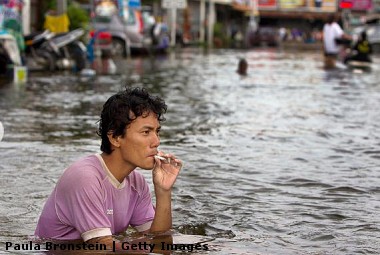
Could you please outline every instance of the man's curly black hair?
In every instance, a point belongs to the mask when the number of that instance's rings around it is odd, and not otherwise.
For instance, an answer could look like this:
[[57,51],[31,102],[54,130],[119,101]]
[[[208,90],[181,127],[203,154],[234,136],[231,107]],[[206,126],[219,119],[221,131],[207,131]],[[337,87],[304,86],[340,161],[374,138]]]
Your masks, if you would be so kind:
[[110,154],[112,153],[111,144],[107,135],[112,132],[113,137],[124,136],[126,132],[126,127],[135,119],[140,116],[145,117],[152,112],[156,114],[157,118],[160,122],[166,119],[162,116],[167,110],[167,106],[161,97],[151,96],[146,89],[137,87],[135,88],[131,88],[127,87],[124,91],[119,92],[108,99],[103,106],[99,122],[99,128],[97,133],[101,138],[102,141],[100,149],[105,153]]

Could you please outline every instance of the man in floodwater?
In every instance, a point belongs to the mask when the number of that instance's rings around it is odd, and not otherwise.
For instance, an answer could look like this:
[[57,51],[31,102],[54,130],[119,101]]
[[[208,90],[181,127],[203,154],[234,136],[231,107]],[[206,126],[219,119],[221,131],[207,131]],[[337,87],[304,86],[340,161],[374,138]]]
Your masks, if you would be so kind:
[[[168,107],[161,98],[151,96],[144,88],[128,88],[110,97],[104,105],[99,123],[98,134],[101,138],[101,154],[90,155],[77,161],[66,169],[46,203],[39,219],[35,234],[38,238],[47,238],[55,240],[82,240],[89,243],[98,243],[113,246],[113,235],[121,233],[131,226],[141,233],[152,233],[168,231],[172,226],[171,199],[171,191],[183,163],[172,154],[166,154],[158,149],[160,142],[160,122],[164,120],[163,115]],[[153,206],[148,184],[141,173],[134,171],[137,167],[144,169],[153,169],[152,174],[157,206]]]
[[335,62],[339,54],[340,50],[340,48],[337,42],[337,41],[342,40],[351,40],[351,37],[345,33],[337,22],[337,18],[336,18],[335,14],[330,14],[326,23],[323,28],[323,40],[325,60],[325,66],[328,67],[335,67]]

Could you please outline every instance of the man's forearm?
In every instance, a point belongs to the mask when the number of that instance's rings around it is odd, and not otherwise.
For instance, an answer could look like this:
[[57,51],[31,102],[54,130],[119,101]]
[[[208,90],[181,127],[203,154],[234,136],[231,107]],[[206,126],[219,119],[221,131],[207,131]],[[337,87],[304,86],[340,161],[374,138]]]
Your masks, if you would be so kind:
[[162,191],[159,189],[155,188],[156,202],[156,207],[155,216],[151,227],[150,232],[163,232],[171,229],[172,225],[172,221],[171,200],[171,191]]

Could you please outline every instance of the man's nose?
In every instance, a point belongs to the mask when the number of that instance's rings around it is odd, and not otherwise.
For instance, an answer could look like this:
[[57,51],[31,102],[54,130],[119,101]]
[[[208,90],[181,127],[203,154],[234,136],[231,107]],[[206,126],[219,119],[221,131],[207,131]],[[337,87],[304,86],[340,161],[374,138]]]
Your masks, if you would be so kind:
[[154,147],[158,147],[160,144],[160,139],[159,134],[155,134],[153,138],[152,145]]

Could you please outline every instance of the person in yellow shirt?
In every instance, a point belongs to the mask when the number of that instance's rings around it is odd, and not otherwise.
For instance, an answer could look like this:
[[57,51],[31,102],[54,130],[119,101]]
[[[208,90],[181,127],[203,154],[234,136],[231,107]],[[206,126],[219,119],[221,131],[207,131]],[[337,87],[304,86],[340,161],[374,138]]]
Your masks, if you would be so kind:
[[51,9],[45,16],[44,29],[48,29],[50,31],[54,33],[65,33],[69,31],[69,27],[70,23],[67,13],[64,13],[60,15],[56,15],[55,11]]
[[363,31],[359,39],[355,45],[354,45],[352,54],[351,54],[345,58],[344,63],[346,64],[350,61],[370,62],[372,62],[370,55],[372,52],[372,47],[368,40],[367,41],[367,36],[366,31]]

